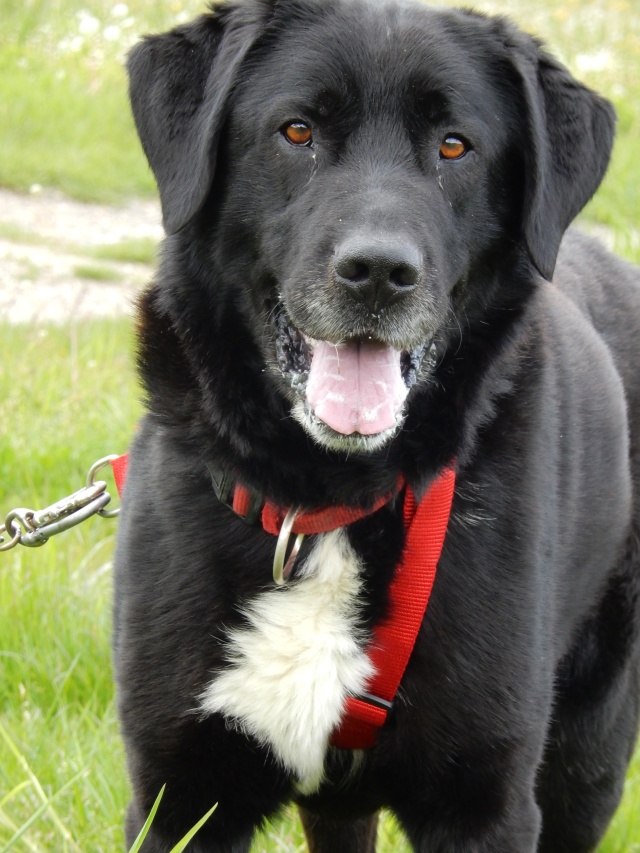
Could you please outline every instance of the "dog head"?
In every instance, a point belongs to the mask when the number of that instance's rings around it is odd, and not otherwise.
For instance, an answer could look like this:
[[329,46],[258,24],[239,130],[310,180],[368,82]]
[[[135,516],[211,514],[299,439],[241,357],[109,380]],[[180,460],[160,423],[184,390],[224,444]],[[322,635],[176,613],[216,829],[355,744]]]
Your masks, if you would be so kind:
[[219,6],[192,24],[145,40],[133,50],[129,62],[131,101],[138,131],[159,186],[165,226],[171,240],[196,239],[215,288],[236,304],[278,390],[288,398],[293,415],[321,445],[368,452],[385,444],[400,428],[416,388],[435,381],[439,362],[458,337],[460,323],[480,323],[498,297],[509,306],[520,284],[515,269],[551,279],[562,234],[599,185],[609,160],[614,122],[611,105],[577,82],[530,38],[504,20],[398,2],[369,3],[364,0],[251,0]]

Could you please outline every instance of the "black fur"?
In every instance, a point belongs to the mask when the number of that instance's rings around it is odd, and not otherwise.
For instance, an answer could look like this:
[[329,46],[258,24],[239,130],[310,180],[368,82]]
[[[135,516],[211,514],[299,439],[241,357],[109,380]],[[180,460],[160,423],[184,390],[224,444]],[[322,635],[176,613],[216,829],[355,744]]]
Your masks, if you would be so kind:
[[[165,852],[216,801],[219,807],[188,849],[195,851],[247,851],[255,828],[293,798],[300,803],[312,851],[373,851],[374,815],[383,805],[394,811],[416,850],[569,853],[594,850],[617,805],[638,725],[639,682],[640,292],[638,272],[583,236],[565,230],[599,185],[609,159],[614,127],[613,109],[507,21],[463,12],[361,0],[248,0],[219,6],[190,25],[144,40],[130,56],[131,100],[141,140],[158,182],[167,232],[158,279],[141,301],[139,362],[149,407],[132,447],[116,560],[115,657],[121,718],[133,788],[126,833],[131,844],[162,784],[168,786],[144,851]],[[214,715],[204,720],[192,711],[213,672],[225,666],[226,632],[242,622],[241,606],[270,585],[274,538],[236,518],[213,494],[206,464],[222,464],[241,482],[283,506],[370,505],[403,475],[419,494],[452,459],[458,470],[453,510],[431,602],[390,719],[355,777],[345,777],[349,757],[330,749],[326,782],[317,794],[302,798],[270,752]],[[278,363],[278,317],[315,340],[376,339],[408,353],[426,342],[430,348],[407,399],[404,424],[382,447],[321,445],[290,415],[299,393]],[[415,286],[399,288],[379,315],[339,279],[334,262],[356,239],[377,251],[390,236],[422,264]],[[388,584],[404,542],[399,501],[349,528],[350,541],[364,562],[363,629],[385,613]],[[313,147],[290,146],[280,129],[295,119],[313,127]],[[438,145],[453,132],[470,146],[460,161],[439,161]]]

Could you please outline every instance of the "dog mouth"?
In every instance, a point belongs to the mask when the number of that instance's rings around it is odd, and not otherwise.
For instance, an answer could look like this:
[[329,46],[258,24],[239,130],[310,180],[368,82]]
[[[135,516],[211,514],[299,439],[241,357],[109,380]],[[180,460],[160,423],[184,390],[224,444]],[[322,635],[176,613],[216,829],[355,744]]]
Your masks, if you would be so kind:
[[416,382],[429,344],[425,342],[411,350],[398,350],[378,340],[354,338],[338,343],[312,339],[296,328],[282,309],[275,316],[277,362],[284,377],[299,398],[296,416],[323,443],[343,445],[346,439],[354,440],[364,436],[363,447],[378,443],[375,438],[386,439],[395,433],[404,420],[404,406],[408,393]]

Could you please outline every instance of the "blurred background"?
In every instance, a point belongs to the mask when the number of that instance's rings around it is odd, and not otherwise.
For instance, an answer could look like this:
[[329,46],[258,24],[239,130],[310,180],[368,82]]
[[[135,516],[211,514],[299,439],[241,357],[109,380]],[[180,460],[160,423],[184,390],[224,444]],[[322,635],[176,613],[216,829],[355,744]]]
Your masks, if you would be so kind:
[[[91,462],[107,453],[125,451],[141,407],[133,368],[131,307],[136,293],[150,278],[162,231],[153,180],[140,149],[128,108],[122,59],[140,34],[167,29],[206,9],[197,0],[0,0],[0,519],[16,505],[39,509],[80,488]],[[17,548],[0,555],[0,851],[110,853],[123,849],[122,821],[128,795],[115,712],[109,648],[111,559],[116,521],[95,518],[36,549]],[[539,35],[576,76],[612,99],[619,114],[618,135],[612,164],[602,187],[581,217],[581,224],[626,258],[640,263],[640,0],[494,0],[472,4],[478,10],[511,15],[525,30]],[[640,759],[638,755],[629,773],[623,804],[601,849],[602,853],[640,852]],[[305,850],[293,813],[258,838],[253,852]],[[406,850],[398,830],[388,818],[380,829],[382,851]]]

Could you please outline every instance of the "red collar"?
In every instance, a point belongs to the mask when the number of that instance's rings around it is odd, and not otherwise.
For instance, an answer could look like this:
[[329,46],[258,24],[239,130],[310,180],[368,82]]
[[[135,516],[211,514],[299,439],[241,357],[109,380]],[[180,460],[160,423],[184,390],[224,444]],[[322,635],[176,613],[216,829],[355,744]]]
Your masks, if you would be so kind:
[[[379,730],[385,723],[415,644],[429,600],[449,520],[455,483],[455,470],[448,467],[436,478],[420,502],[416,503],[413,491],[407,486],[404,499],[405,549],[389,589],[389,605],[387,617],[375,626],[367,651],[376,671],[367,685],[367,692],[358,697],[346,696],[343,716],[331,739],[332,745],[344,749],[359,749],[373,747]],[[210,469],[214,489],[219,499],[228,504],[241,517],[255,516],[259,510],[264,530],[275,535],[279,534],[286,512],[268,502],[263,502],[244,487],[230,483],[225,475]],[[298,514],[293,526],[293,532],[307,534],[319,533],[345,526],[379,509],[391,499],[394,494],[381,497],[369,511],[337,506]],[[126,477],[127,454],[114,459],[111,463],[118,492],[122,494]]]
[[[310,535],[329,531],[346,526],[375,512],[388,503],[401,489],[404,484],[403,479],[399,478],[395,490],[381,497],[369,508],[365,509],[342,506],[328,507],[323,509],[308,511],[299,511],[296,516],[291,529],[291,533]],[[288,511],[266,500],[261,511],[261,520],[264,531],[278,536]],[[232,506],[233,510],[245,518],[251,501],[251,493],[242,486],[236,485]]]

